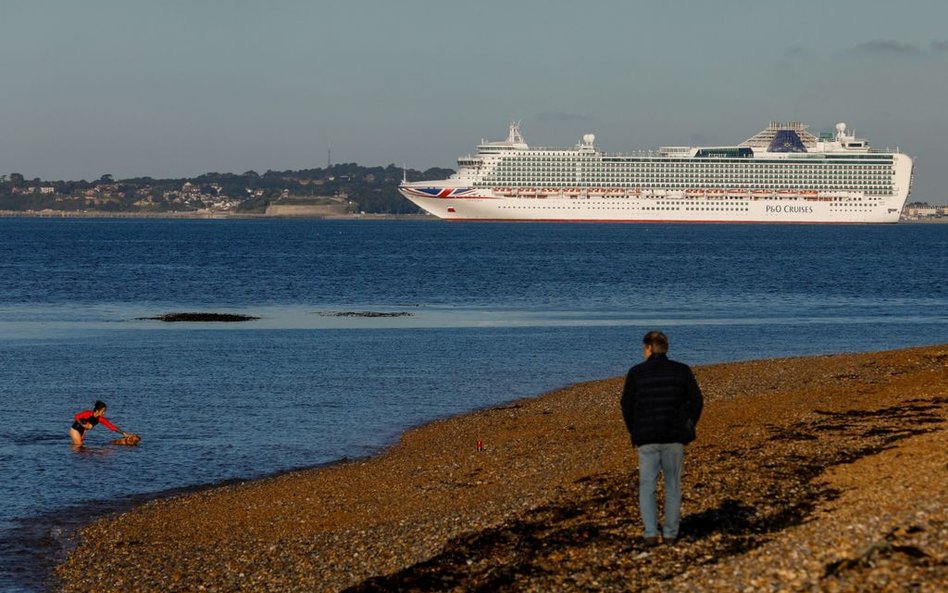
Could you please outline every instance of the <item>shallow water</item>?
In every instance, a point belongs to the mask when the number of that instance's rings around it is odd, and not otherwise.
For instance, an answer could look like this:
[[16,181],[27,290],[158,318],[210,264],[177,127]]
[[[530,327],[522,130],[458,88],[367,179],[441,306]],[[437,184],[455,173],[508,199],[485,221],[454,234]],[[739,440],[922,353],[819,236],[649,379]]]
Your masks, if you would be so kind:
[[[886,349],[948,341],[946,269],[948,225],[808,227],[635,225],[449,224],[432,222],[86,220],[0,219],[0,393],[10,415],[8,429],[0,434],[0,472],[10,477],[0,502],[0,589],[24,592],[41,588],[25,568],[40,556],[59,550],[69,527],[111,507],[111,501],[226,480],[247,478],[373,453],[393,441],[405,428],[433,419],[536,394],[574,382],[622,374],[640,355],[639,338],[647,329],[664,328],[672,340],[672,356],[694,364],[767,357]],[[88,436],[89,450],[78,455],[70,449],[66,434],[72,415],[98,399],[108,401],[111,420],[144,438],[137,448],[109,446],[112,434],[100,425]],[[174,311],[232,312],[258,316],[260,320],[231,324],[167,323],[138,319]],[[403,317],[339,317],[326,314],[344,311],[406,312]]]

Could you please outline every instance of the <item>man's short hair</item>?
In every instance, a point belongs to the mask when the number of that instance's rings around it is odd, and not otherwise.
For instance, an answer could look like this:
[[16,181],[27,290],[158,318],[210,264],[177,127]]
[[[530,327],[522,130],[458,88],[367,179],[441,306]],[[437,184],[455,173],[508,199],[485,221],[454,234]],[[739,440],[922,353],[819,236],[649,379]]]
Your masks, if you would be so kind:
[[657,354],[663,354],[667,353],[669,344],[667,336],[661,332],[657,331],[649,331],[643,338],[643,344],[651,347],[652,353]]

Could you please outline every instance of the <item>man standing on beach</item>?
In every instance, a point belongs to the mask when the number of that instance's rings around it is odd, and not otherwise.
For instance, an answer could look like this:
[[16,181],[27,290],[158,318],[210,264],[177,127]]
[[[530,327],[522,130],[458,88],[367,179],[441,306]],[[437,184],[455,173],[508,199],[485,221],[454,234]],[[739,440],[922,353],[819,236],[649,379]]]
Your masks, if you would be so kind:
[[632,367],[627,374],[621,400],[622,413],[633,444],[637,448],[639,467],[639,500],[646,544],[651,546],[659,544],[656,486],[659,472],[663,473],[664,491],[664,516],[662,535],[665,543],[673,543],[678,537],[681,497],[681,472],[684,455],[684,446],[695,439],[695,429],[703,407],[703,397],[691,369],[685,364],[667,359],[668,339],[662,332],[650,331],[643,338],[644,362]]

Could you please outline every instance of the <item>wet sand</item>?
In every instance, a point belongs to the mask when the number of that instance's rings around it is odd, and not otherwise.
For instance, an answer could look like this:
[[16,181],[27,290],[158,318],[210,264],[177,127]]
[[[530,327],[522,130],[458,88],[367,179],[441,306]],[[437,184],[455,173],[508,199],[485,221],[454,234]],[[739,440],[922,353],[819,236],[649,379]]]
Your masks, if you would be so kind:
[[536,398],[426,425],[406,433],[398,444],[377,457],[153,501],[88,526],[77,535],[78,545],[57,571],[61,591],[131,592],[136,591],[663,591],[943,591],[948,585],[948,344],[889,352],[756,361],[695,368],[707,401],[697,441],[688,447],[685,464],[682,539],[673,546],[642,546],[634,455],[617,406],[622,377],[580,384]]

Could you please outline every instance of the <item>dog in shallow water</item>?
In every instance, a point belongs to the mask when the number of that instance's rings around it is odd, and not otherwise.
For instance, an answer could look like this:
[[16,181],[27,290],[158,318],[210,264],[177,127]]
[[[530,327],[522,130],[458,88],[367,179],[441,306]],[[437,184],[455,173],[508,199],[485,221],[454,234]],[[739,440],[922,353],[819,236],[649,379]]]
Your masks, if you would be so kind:
[[112,444],[118,445],[133,446],[138,444],[141,439],[139,435],[133,434],[129,434],[129,435],[112,441]]

